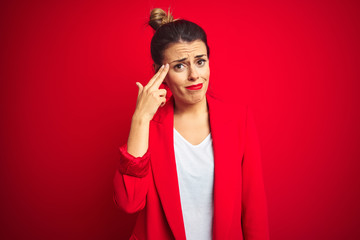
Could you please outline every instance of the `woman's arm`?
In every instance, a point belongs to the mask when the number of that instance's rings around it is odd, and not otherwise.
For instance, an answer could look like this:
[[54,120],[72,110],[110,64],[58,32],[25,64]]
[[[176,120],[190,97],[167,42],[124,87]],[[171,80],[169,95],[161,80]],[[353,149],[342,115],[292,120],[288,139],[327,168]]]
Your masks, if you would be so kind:
[[143,156],[139,157],[135,157],[128,153],[127,148],[127,143],[119,148],[120,152],[120,159],[118,168],[115,174],[114,181],[114,200],[118,207],[124,211],[128,213],[134,213],[143,209],[145,205],[146,201],[146,195],[148,190],[149,184],[151,178],[149,168],[150,154],[148,150]]
[[148,149],[149,131],[150,120],[146,120],[146,119],[140,116],[136,116],[135,113],[132,119],[132,122],[128,139],[127,145],[127,149],[128,153],[136,157],[140,157],[144,155]]
[[163,81],[169,69],[168,63],[167,65],[161,67],[159,71],[155,74],[144,88],[140,83],[136,83],[139,88],[135,112],[132,118],[130,131],[127,143],[119,148],[120,152],[120,157],[119,166],[115,174],[114,181],[115,192],[114,193],[114,200],[117,205],[126,212],[133,213],[141,210],[144,208],[146,201],[146,196],[151,178],[151,172],[149,171],[150,153],[148,148],[149,144],[149,140],[150,122],[156,112],[161,105],[165,104],[166,100],[166,89],[159,89],[159,87]]
[[167,64],[162,66],[156,74],[152,78],[144,88],[140,83],[136,83],[139,88],[138,95],[135,112],[132,118],[132,122],[127,144],[128,146],[128,153],[132,154],[133,156],[138,157],[144,155],[148,148],[149,132],[149,128],[150,122],[160,106],[163,106],[166,102],[166,95],[167,91],[164,89],[159,89],[160,85],[164,80],[167,74],[169,69],[169,65]]
[[251,111],[248,108],[247,112],[246,129],[246,135],[245,150],[242,165],[242,175],[243,179],[242,194],[242,223],[244,238],[244,240],[264,240],[269,239],[268,217],[266,197],[264,187],[262,172],[260,150],[255,124]]

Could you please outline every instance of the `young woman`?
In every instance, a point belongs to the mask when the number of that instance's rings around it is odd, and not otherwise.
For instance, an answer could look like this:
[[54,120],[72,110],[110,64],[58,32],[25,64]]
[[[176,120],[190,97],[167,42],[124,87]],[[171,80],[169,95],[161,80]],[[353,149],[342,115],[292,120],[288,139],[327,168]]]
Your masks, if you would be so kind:
[[[230,239],[261,240],[269,238],[266,196],[263,183],[259,147],[253,119],[247,107],[236,103],[236,107],[221,101],[208,92],[210,72],[209,63],[209,49],[205,32],[197,24],[184,20],[175,20],[161,9],[152,9],[149,24],[156,30],[151,42],[151,52],[156,73],[145,86],[136,83],[139,88],[136,109],[133,115],[127,144],[120,147],[120,161],[114,180],[115,189],[114,200],[119,207],[129,213],[139,212],[137,220],[131,239],[165,240],[170,239],[215,239],[219,240]],[[166,102],[166,90],[158,88],[165,83],[173,95]]]

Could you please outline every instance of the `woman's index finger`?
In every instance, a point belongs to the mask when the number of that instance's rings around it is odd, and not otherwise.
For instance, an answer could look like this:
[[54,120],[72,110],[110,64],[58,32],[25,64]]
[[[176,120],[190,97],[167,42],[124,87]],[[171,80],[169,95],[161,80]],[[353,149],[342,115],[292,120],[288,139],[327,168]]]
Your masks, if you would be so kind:
[[154,82],[160,74],[162,71],[164,67],[164,65],[162,65],[154,75],[149,81],[146,86],[150,87],[151,86],[152,86]]
[[152,88],[159,88],[161,84],[164,80],[169,70],[169,64],[166,64],[159,76],[158,76],[151,87]]

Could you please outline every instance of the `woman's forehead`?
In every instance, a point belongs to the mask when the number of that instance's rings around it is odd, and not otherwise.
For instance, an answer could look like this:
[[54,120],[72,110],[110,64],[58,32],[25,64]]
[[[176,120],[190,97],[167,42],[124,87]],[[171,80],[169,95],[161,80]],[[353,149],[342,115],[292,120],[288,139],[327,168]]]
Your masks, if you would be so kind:
[[206,46],[203,41],[199,40],[195,40],[197,41],[189,42],[179,42],[170,44],[168,48],[164,51],[164,61],[167,62],[172,62],[172,61],[184,58],[195,58],[195,56],[202,55],[206,55],[207,51]]

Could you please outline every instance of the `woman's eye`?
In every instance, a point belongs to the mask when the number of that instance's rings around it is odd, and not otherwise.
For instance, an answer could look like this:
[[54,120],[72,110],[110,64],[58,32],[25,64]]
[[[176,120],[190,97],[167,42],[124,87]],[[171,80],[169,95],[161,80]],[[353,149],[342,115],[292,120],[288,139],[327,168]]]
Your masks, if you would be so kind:
[[197,63],[199,66],[203,66],[205,64],[206,60],[202,59],[201,59],[197,61]]
[[177,70],[180,70],[184,68],[184,65],[182,64],[178,64],[173,67]]

